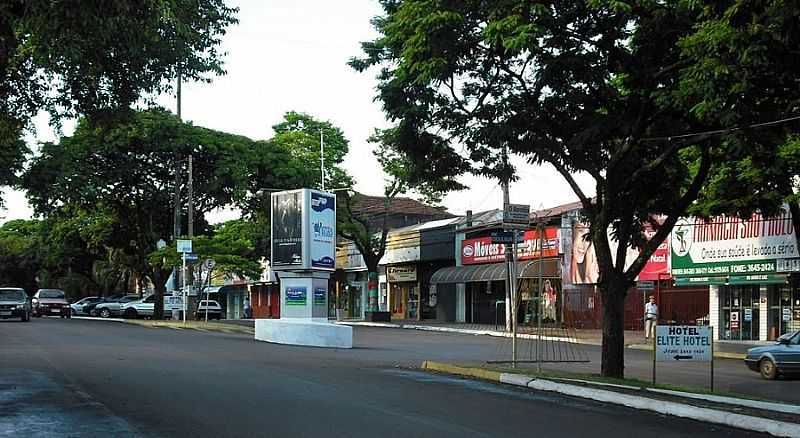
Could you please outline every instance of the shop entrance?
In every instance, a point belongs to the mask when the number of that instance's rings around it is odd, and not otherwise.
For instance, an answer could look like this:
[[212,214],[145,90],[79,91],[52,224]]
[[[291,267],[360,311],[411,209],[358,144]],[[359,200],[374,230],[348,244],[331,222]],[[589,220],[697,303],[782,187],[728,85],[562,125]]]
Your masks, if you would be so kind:
[[746,285],[744,286],[720,286],[720,338],[726,340],[759,340],[759,327],[760,289],[759,285]]
[[390,301],[391,317],[394,319],[417,319],[417,314],[419,307],[419,298],[420,300],[419,290],[415,282],[404,282],[400,283],[390,283]]
[[770,306],[768,312],[770,325],[768,332],[768,340],[775,340],[781,335],[796,330],[800,330],[800,290],[796,281],[789,285],[770,285],[769,290],[768,302]]

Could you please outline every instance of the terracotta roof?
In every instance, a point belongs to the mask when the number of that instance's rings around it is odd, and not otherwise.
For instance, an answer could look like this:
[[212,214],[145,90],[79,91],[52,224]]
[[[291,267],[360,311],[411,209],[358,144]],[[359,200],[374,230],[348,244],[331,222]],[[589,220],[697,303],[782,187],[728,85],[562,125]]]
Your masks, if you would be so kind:
[[540,217],[548,218],[562,215],[564,213],[575,210],[579,210],[583,208],[581,201],[575,202],[564,204],[553,207],[531,212],[530,217],[533,219]]
[[[443,207],[433,207],[416,200],[406,197],[395,197],[391,202],[389,209],[389,213],[428,216],[436,216],[441,218],[454,217]],[[384,212],[384,205],[385,197],[381,196],[373,196],[356,193],[353,197],[353,213],[365,215],[378,214]]]

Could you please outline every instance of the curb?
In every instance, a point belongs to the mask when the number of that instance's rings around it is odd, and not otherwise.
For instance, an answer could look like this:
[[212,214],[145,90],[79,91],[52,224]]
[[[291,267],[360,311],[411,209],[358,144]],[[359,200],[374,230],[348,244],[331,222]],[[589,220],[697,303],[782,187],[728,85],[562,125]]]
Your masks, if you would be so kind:
[[185,324],[181,322],[144,320],[122,320],[128,324],[152,328],[169,328],[177,330],[193,330],[205,332],[215,332],[243,334],[254,335],[254,329],[239,326],[210,323],[209,324],[203,323],[188,322]]
[[497,372],[473,368],[463,367],[425,360],[422,364],[421,369],[475,378],[543,391],[554,392],[565,395],[625,406],[631,408],[732,427],[747,430],[766,433],[781,437],[800,437],[800,424],[785,422],[684,404],[606,390],[566,384],[543,379],[538,379],[523,375]]
[[[448,327],[441,327],[411,324],[381,323],[358,321],[335,321],[336,324],[355,326],[406,329],[433,332],[452,333],[510,338],[512,334],[508,333],[490,330],[483,330],[463,329]],[[542,336],[541,340],[563,342],[585,345],[599,346],[602,344],[598,342],[561,337]],[[724,359],[745,360],[746,354],[742,353],[733,353],[714,351],[714,357]],[[628,344],[625,348],[646,351],[653,351],[649,345],[639,344]],[[538,338],[536,335],[526,334],[518,334],[518,339],[527,339],[534,340]]]

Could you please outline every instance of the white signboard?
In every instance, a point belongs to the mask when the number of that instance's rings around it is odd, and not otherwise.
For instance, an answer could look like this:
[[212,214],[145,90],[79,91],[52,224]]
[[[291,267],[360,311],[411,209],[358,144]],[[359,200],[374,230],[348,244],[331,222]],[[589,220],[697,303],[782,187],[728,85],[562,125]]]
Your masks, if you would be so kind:
[[656,361],[662,362],[681,361],[708,362],[712,360],[712,334],[710,326],[657,326],[656,331]]
[[174,311],[183,309],[183,301],[181,296],[177,295],[164,295],[164,311]]
[[309,210],[310,262],[312,268],[334,270],[335,266],[336,215],[336,199],[334,195],[327,193],[315,191],[309,191],[310,196],[309,203]]
[[176,241],[177,251],[179,253],[191,253],[192,251],[192,241],[190,240],[184,240],[180,239]]

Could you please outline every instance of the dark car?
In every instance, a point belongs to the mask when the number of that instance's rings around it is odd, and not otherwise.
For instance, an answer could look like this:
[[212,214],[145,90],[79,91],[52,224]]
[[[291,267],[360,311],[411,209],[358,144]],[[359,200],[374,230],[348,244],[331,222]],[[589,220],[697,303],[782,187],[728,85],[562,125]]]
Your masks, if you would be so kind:
[[746,365],[752,370],[758,372],[766,379],[775,379],[777,376],[795,373],[800,373],[800,331],[796,331],[785,334],[778,338],[776,344],[768,346],[758,347],[752,348],[748,350],[745,360]]
[[26,292],[20,288],[0,288],[0,319],[17,318],[24,322],[30,321],[31,313],[31,306]]
[[39,289],[33,297],[32,302],[33,316],[39,317],[44,316],[59,316],[62,318],[71,318],[71,309],[69,303],[66,298],[64,291],[57,289]]
[[95,310],[98,305],[102,303],[112,301],[117,301],[125,295],[119,294],[109,296],[101,297],[98,301],[89,303],[83,305],[82,313],[92,316],[97,316],[97,312]]

